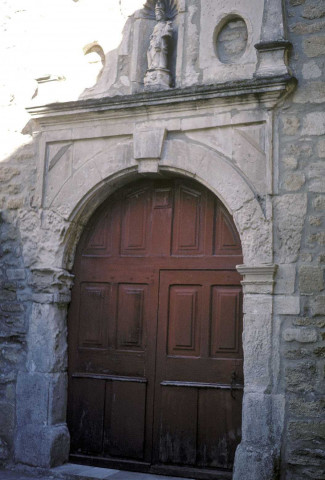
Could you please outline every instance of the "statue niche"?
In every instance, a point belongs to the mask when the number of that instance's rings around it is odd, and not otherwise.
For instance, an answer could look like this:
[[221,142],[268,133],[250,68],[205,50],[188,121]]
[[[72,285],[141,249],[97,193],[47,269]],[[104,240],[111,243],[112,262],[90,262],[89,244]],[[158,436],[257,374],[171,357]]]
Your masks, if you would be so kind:
[[162,2],[158,0],[155,6],[155,18],[157,22],[150,37],[150,42],[147,55],[148,68],[144,80],[145,90],[156,90],[169,89],[171,86],[171,73],[168,67],[168,63],[170,51],[170,45],[173,35],[173,26],[171,20],[167,20],[166,13],[166,7]]

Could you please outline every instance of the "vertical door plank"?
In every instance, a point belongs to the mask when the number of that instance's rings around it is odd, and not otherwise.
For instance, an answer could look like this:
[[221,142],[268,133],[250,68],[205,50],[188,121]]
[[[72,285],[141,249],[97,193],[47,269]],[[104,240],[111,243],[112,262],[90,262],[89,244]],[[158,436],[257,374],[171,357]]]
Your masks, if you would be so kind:
[[105,423],[104,427],[105,431],[105,440],[104,451],[111,456],[141,460],[144,458],[145,423],[146,405],[146,384],[142,383],[123,381],[113,381],[107,383],[106,394]]
[[103,440],[104,401],[105,393],[105,380],[81,378],[73,378],[73,403],[74,407],[72,411],[72,418],[70,419],[71,447],[72,452],[76,453],[91,454],[97,454],[102,452]]
[[159,459],[161,463],[166,463],[182,465],[195,465],[196,461],[196,443],[197,425],[196,421],[197,415],[197,390],[194,388],[183,388],[162,386],[162,392],[160,422]]
[[242,391],[236,390],[232,397],[230,390],[208,389],[199,389],[198,426],[198,465],[202,467],[208,467],[231,468],[234,461],[235,450],[241,438],[241,417]]

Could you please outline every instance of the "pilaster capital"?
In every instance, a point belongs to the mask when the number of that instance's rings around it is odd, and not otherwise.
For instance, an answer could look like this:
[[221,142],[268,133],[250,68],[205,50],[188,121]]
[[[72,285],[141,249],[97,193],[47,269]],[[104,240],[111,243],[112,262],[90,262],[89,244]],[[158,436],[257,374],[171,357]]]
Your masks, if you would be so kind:
[[277,264],[262,264],[253,266],[245,265],[237,265],[237,270],[244,278],[241,283],[243,284],[244,293],[269,294],[272,294],[274,288],[275,280],[274,280],[277,269]]
[[31,270],[31,274],[29,278],[29,283],[32,288],[32,298],[35,303],[57,303],[62,304],[69,303],[71,298],[70,292],[73,283],[74,275],[63,269],[54,267],[33,267]]

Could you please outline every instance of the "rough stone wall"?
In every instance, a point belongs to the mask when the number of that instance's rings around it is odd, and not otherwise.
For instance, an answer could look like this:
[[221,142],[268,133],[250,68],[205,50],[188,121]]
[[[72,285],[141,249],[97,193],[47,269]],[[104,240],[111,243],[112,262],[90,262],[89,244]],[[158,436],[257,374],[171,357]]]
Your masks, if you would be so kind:
[[[275,318],[281,341],[281,359],[277,380],[279,393],[286,391],[286,415],[281,470],[284,480],[319,479],[324,477],[323,464],[325,427],[321,420],[324,409],[324,331],[325,324],[324,255],[325,236],[324,225],[325,195],[325,116],[324,112],[325,90],[324,76],[325,56],[325,8],[322,0],[286,0],[288,36],[293,45],[290,61],[290,65],[299,82],[297,89],[278,110],[276,116],[276,139],[279,143],[279,154],[275,150],[275,177],[274,218],[275,263],[279,265],[276,289],[276,304],[288,313]],[[34,256],[35,252],[49,258],[51,264],[55,255],[54,244],[60,245],[64,223],[54,215],[45,217],[43,213],[32,207],[36,175],[36,164],[37,135],[33,140],[25,127],[25,135],[20,134],[27,122],[23,107],[28,104],[36,88],[31,72],[17,69],[19,80],[25,87],[23,92],[18,88],[6,85],[5,94],[2,100],[2,135],[7,141],[1,145],[0,171],[1,205],[0,236],[1,274],[0,313],[0,463],[13,461],[13,448],[16,424],[16,380],[18,372],[33,371],[32,361],[26,362],[29,321],[32,317],[31,300],[34,281],[30,270],[36,260]],[[10,9],[8,16],[22,15],[20,8],[12,2],[1,2]],[[56,233],[56,240],[46,234],[48,223]],[[0,26],[6,40],[8,22],[8,18]],[[42,221],[43,237],[39,237],[37,232]],[[13,37],[6,41],[9,48],[13,47]],[[193,17],[195,1],[189,3]],[[18,52],[15,59],[22,59],[24,53]],[[37,248],[40,243],[44,244],[39,253]],[[193,22],[193,28],[198,28],[198,22]]]
[[325,296],[324,287],[325,237],[324,222],[325,200],[325,115],[324,111],[325,91],[325,3],[318,0],[287,0],[288,39],[292,42],[293,48],[290,58],[290,66],[299,83],[296,92],[288,98],[278,114],[279,140],[279,167],[278,194],[275,199],[275,263],[279,264],[279,284],[276,290],[287,295],[285,301],[289,304],[289,297],[300,296],[299,308],[288,309],[289,315],[283,315],[280,319],[282,344],[281,349],[282,360],[279,389],[286,389],[286,425],[283,444],[283,478],[292,480],[324,478],[324,447],[325,433],[324,412]]

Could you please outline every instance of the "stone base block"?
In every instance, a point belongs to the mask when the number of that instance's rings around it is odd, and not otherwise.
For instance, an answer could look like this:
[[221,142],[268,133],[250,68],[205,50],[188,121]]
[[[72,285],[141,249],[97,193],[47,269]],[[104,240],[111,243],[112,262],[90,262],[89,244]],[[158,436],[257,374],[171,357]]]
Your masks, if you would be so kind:
[[145,90],[150,91],[165,90],[170,88],[171,84],[171,76],[169,70],[165,69],[156,69],[152,70],[148,70],[145,76],[144,81]]
[[28,425],[23,428],[17,433],[15,457],[16,462],[38,467],[51,468],[62,464],[68,460],[70,444],[70,436],[66,425],[61,425],[53,427]]
[[278,476],[279,460],[272,449],[265,448],[260,450],[256,448],[248,447],[244,445],[240,444],[236,451],[235,462],[235,466],[233,476],[233,480],[275,480]]

